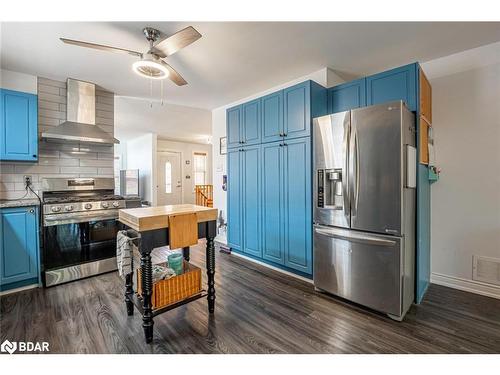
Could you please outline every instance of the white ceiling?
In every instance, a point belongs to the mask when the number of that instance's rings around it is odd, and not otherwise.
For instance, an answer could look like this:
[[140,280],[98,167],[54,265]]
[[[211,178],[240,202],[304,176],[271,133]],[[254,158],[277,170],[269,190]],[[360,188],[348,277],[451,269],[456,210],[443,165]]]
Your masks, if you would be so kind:
[[111,45],[145,52],[147,44],[140,30],[146,25],[156,27],[170,35],[190,23],[204,35],[201,39],[169,58],[169,63],[185,77],[189,84],[179,88],[168,81],[166,85],[166,101],[173,103],[209,109],[226,104],[325,67],[329,67],[347,78],[368,74],[415,61],[423,62],[500,40],[500,23],[335,23],[331,22],[289,23],[235,23],[122,22],[102,23],[1,23],[1,65],[5,69],[58,79],[71,77],[94,82],[122,96],[150,97],[149,82],[131,72],[131,64],[136,60],[132,56],[109,53],[63,44],[58,38],[63,37]]
[[156,133],[160,139],[167,139],[188,142],[202,143],[206,144],[210,142],[212,114],[209,110],[176,105],[165,103],[162,105],[157,101],[152,102],[148,100],[126,97],[115,96],[115,137],[122,141],[137,137],[147,133]]

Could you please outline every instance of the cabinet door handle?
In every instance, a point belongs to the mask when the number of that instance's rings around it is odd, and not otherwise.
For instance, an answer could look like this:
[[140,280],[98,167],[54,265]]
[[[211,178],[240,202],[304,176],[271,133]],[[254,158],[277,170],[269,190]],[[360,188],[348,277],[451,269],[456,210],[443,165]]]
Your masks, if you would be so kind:
[[285,133],[282,134],[284,135],[282,136],[287,137],[287,134]]
[[29,213],[33,213],[36,211],[34,209],[30,209],[29,212]]

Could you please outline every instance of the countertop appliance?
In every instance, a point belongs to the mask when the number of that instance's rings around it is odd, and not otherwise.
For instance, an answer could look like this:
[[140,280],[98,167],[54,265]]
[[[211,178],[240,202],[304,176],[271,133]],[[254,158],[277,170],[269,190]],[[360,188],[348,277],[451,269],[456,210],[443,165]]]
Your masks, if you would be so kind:
[[394,319],[401,321],[414,300],[416,165],[416,140],[414,115],[401,101],[397,101],[334,114],[314,119],[313,141],[314,185],[313,239],[314,257],[313,279],[316,288],[387,314]]
[[42,182],[42,235],[43,239],[42,266],[42,279],[46,287],[106,272],[116,270],[116,235],[121,226],[117,219],[119,209],[137,206],[137,201],[129,201],[119,195],[114,195],[114,178],[44,178]]
[[126,170],[120,170],[120,195],[127,197],[134,197],[139,198],[139,169],[128,169]]

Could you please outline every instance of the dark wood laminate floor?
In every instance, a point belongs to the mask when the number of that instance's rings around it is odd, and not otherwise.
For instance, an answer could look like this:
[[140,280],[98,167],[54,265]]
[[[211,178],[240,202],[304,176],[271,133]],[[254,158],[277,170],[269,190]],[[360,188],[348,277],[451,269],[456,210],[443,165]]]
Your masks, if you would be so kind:
[[[216,265],[216,314],[211,318],[208,313],[206,300],[202,299],[155,318],[154,342],[148,346],[144,341],[140,314],[136,312],[133,317],[127,317],[123,299],[123,282],[115,272],[47,289],[35,289],[1,297],[0,342],[6,339],[17,341],[49,341],[51,353],[500,353],[500,300],[480,296],[435,285],[431,286],[422,304],[411,308],[403,322],[395,322],[382,315],[315,292],[312,285],[232,255],[218,253]],[[193,262],[204,269],[204,244],[191,250]]]

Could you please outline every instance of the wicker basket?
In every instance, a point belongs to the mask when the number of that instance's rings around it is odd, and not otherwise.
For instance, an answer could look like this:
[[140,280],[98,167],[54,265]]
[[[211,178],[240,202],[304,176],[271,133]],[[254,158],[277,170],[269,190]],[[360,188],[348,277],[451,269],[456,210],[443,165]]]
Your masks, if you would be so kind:
[[[201,292],[202,286],[201,269],[185,261],[184,260],[183,265],[184,272],[181,275],[175,276],[169,279],[157,281],[153,284],[152,301],[153,310],[154,309],[160,308],[183,300]],[[138,268],[137,277],[137,292],[140,296],[142,292],[141,277],[141,270]],[[161,263],[162,267],[167,263]]]

